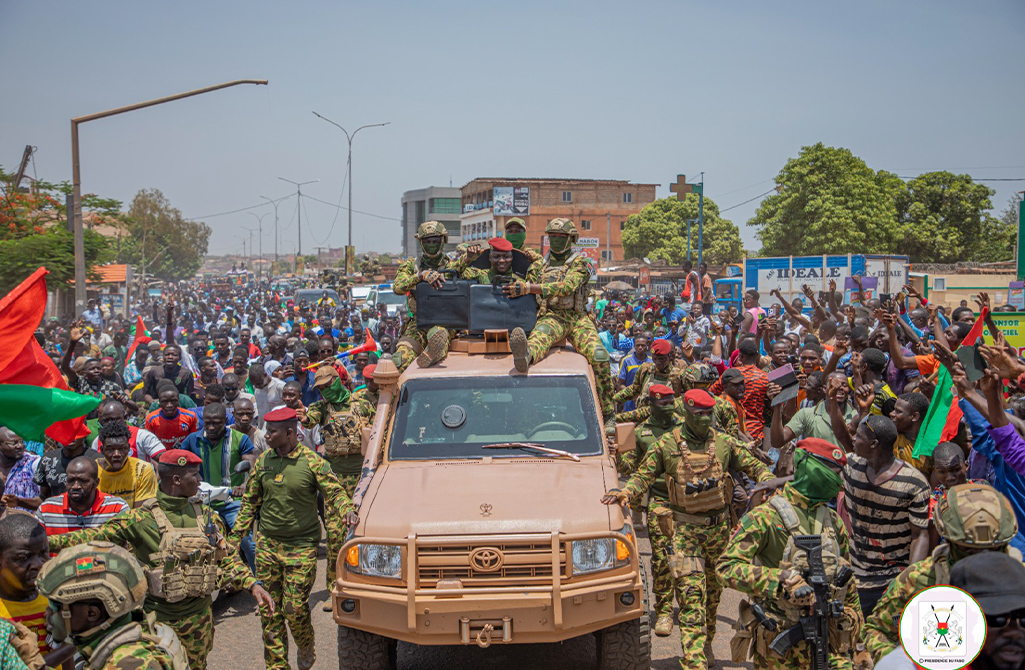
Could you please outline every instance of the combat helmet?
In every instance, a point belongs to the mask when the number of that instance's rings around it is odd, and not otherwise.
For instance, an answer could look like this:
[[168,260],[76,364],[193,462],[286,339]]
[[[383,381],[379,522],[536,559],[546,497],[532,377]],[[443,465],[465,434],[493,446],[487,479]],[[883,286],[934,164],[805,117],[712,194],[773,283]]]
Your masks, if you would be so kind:
[[[109,617],[108,621],[97,628],[102,628],[111,622],[129,613],[142,608],[147,594],[147,582],[142,568],[136,558],[126,550],[112,543],[94,540],[62,550],[58,555],[44,566],[37,579],[37,588],[41,594],[60,606],[60,612],[66,626],[70,616],[69,604],[84,600],[97,600],[101,602]],[[95,633],[94,629],[79,634],[85,636]]]
[[448,233],[443,223],[436,221],[427,221],[419,225],[415,238],[420,240],[430,236],[442,236],[444,242],[448,242]]
[[571,243],[575,243],[578,239],[579,234],[573,222],[566,218],[555,218],[548,222],[546,226],[545,232],[549,234],[554,233],[560,233],[570,235]]
[[995,549],[1008,544],[1018,531],[1018,524],[1014,511],[1006,497],[989,485],[980,483],[967,483],[951,487],[938,505],[933,517],[938,533],[950,543],[972,549]]
[[688,390],[696,388],[707,388],[713,384],[718,378],[714,368],[710,365],[701,363],[696,363],[688,366],[683,374],[683,385]]

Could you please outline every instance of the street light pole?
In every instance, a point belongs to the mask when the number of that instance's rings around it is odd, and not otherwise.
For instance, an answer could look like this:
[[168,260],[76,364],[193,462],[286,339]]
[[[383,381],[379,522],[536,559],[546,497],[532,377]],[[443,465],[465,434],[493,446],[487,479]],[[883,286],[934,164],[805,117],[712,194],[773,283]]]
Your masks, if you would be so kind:
[[258,271],[258,280],[262,282],[262,265],[263,261],[262,246],[262,220],[267,214],[259,215],[252,212],[247,212],[257,218],[259,223],[259,256],[261,263],[260,269]]
[[73,215],[75,275],[75,315],[80,315],[84,310],[86,299],[84,244],[84,232],[82,216],[79,138],[78,126],[83,123],[152,106],[243,84],[267,85],[267,80],[246,79],[233,81],[186,92],[87,115],[71,118],[71,125],[74,211]]
[[[279,200],[273,200],[265,196],[259,196],[271,203],[274,208],[275,212],[274,235],[274,251],[275,257],[274,261],[276,265],[279,262],[278,251],[278,209]],[[271,275],[273,275],[273,267],[272,269]]]
[[387,126],[390,122],[365,125],[358,128],[350,135],[342,126],[335,122],[330,120],[314,111],[314,115],[339,128],[346,136],[348,143],[348,161],[347,165],[348,181],[348,242],[345,255],[346,263],[346,273],[348,274],[355,269],[348,266],[349,250],[353,246],[352,235],[352,143],[354,138],[359,131],[365,128]]
[[319,182],[319,179],[300,183],[282,177],[278,177],[280,180],[285,181],[294,185],[297,187],[297,191],[298,239],[298,245],[297,256],[301,254],[301,214],[302,210],[301,203],[301,186]]

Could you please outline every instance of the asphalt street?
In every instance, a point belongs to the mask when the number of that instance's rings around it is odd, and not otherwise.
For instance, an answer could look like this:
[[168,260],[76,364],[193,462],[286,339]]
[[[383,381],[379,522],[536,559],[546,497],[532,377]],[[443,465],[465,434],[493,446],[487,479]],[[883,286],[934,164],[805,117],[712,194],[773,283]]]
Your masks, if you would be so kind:
[[[594,636],[585,636],[557,644],[543,645],[494,645],[484,651],[475,646],[431,647],[400,643],[398,647],[398,669],[403,670],[450,670],[454,668],[486,668],[490,670],[520,670],[538,668],[593,669],[596,661]],[[247,593],[238,593],[219,599],[214,605],[216,627],[214,645],[208,665],[212,670],[263,667],[261,629],[253,598]],[[333,669],[337,667],[336,626],[330,614],[320,610],[329,595],[325,587],[325,562],[322,546],[318,569],[318,577],[311,601],[316,636],[317,658],[316,668]],[[740,597],[735,591],[725,591],[718,618],[718,630],[714,645],[719,668],[752,668],[750,663],[736,664],[729,661],[729,640]],[[677,628],[671,637],[652,637],[652,669],[667,670],[679,667],[680,642]],[[650,546],[643,535],[640,539],[643,564],[649,565]],[[291,640],[289,648],[291,663],[295,668],[295,647]]]

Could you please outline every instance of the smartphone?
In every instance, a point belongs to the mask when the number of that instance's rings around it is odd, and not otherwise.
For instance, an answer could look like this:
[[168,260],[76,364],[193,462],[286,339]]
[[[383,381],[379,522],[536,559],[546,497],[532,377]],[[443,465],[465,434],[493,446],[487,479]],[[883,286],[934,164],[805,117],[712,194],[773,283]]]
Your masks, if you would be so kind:
[[881,293],[879,296],[881,304],[883,308],[888,309],[892,300],[892,294],[886,293]]

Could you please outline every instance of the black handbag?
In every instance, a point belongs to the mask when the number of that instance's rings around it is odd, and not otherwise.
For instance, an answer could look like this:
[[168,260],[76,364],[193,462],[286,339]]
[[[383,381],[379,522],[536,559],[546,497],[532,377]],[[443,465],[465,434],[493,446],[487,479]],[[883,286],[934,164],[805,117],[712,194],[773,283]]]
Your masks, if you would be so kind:
[[515,298],[506,297],[502,289],[503,282],[490,284],[477,284],[470,287],[469,301],[470,305],[468,330],[472,333],[482,333],[486,330],[511,330],[518,326],[528,334],[537,323],[537,301],[535,296],[527,295]]

